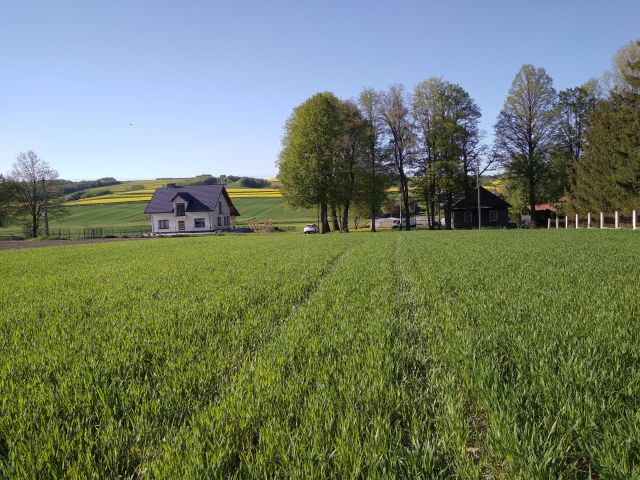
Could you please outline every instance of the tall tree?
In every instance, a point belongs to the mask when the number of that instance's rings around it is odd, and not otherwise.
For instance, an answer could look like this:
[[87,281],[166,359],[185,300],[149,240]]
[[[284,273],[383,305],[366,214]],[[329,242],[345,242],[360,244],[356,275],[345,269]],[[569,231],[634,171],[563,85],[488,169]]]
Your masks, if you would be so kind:
[[584,84],[578,87],[571,88],[560,91],[558,95],[560,147],[565,151],[572,163],[577,163],[582,155],[584,148],[584,134],[589,116],[596,106],[600,96],[598,83],[596,79],[591,79]]
[[7,226],[9,220],[15,213],[15,208],[17,192],[15,184],[7,179],[0,173],[0,227]]
[[433,226],[435,215],[435,203],[437,198],[444,204],[447,229],[451,227],[451,209],[454,197],[461,195],[469,195],[471,191],[471,180],[469,176],[473,171],[482,150],[478,125],[480,114],[479,108],[467,92],[460,86],[435,77],[426,80],[417,85],[412,95],[412,115],[417,128],[421,146],[418,157],[419,172],[422,176],[417,183],[422,191],[427,207],[427,211]]
[[412,116],[417,129],[417,137],[420,143],[417,159],[418,176],[416,180],[416,185],[421,193],[426,205],[427,215],[430,219],[429,224],[432,229],[435,224],[436,198],[438,178],[436,167],[439,157],[437,135],[437,125],[443,109],[442,104],[445,81],[438,77],[433,77],[419,83],[414,89],[412,97]]
[[368,205],[371,222],[371,231],[376,232],[375,220],[386,198],[386,189],[389,177],[388,164],[386,160],[386,153],[381,143],[383,135],[384,124],[379,114],[380,102],[379,94],[372,89],[367,88],[360,93],[358,104],[365,122],[365,127],[361,167],[364,181],[360,183],[357,197],[360,205],[364,204]]
[[32,237],[38,236],[41,217],[53,211],[61,212],[60,199],[56,198],[55,189],[58,174],[47,162],[41,159],[33,150],[18,153],[9,178],[16,184],[16,205],[18,213],[25,213],[30,219]]
[[356,181],[361,182],[365,180],[359,167],[362,162],[365,153],[368,129],[365,121],[357,105],[350,101],[340,101],[341,131],[338,155],[343,170],[336,177],[336,185],[343,188],[336,195],[341,201],[341,220],[340,229],[343,233],[349,231],[348,223],[350,206],[356,192]]
[[334,183],[337,169],[336,162],[340,144],[342,130],[340,108],[340,101],[331,92],[322,92],[313,96],[294,109],[285,126],[285,134],[283,138],[283,148],[278,159],[279,177],[282,185],[281,189],[286,203],[294,207],[307,207],[318,206],[320,211],[320,233],[329,233],[328,211],[329,206],[335,206],[334,194],[336,190]]
[[558,104],[559,124],[557,149],[553,152],[549,165],[549,174],[543,180],[539,189],[540,197],[552,201],[557,201],[561,196],[570,192],[575,174],[575,169],[583,153],[585,140],[584,135],[589,117],[595,108],[600,97],[600,87],[597,80],[592,79],[580,86],[566,89],[558,93]]
[[[635,209],[640,203],[640,56],[621,55],[619,51],[614,58],[628,58],[628,64],[619,66],[619,77],[608,99],[601,101],[591,116],[585,135],[585,144],[584,155],[576,167],[575,182],[571,198],[571,206],[578,211],[606,211]],[[626,52],[630,46],[625,46],[621,51]]]
[[551,156],[556,146],[558,118],[556,104],[557,96],[550,77],[543,68],[537,68],[529,64],[521,67],[514,79],[495,126],[495,151],[511,177],[522,182],[526,189],[529,202],[532,224],[536,224],[535,206],[537,202],[536,189],[546,174]]
[[402,208],[404,212],[405,229],[409,230],[411,225],[410,220],[409,189],[408,174],[412,167],[412,149],[415,143],[415,136],[402,85],[392,85],[387,92],[380,94],[380,106],[379,113],[384,122],[392,156],[399,179]]

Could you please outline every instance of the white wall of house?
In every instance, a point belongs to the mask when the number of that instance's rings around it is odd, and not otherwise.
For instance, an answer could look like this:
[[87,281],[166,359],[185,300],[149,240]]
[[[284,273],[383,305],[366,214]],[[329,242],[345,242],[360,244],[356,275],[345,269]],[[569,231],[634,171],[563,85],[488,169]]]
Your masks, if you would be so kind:
[[[178,197],[174,203],[174,212],[166,213],[159,213],[151,214],[152,228],[152,232],[159,234],[181,233],[179,222],[184,222],[184,233],[205,232],[235,228],[235,217],[230,215],[229,205],[223,195],[220,195],[219,204],[214,211],[210,211],[192,212],[186,211],[184,216],[176,216],[176,203],[185,203]],[[196,219],[204,219],[204,227],[195,227]],[[168,224],[168,228],[164,229],[160,228],[160,220],[165,220]],[[186,208],[188,211],[188,204]]]

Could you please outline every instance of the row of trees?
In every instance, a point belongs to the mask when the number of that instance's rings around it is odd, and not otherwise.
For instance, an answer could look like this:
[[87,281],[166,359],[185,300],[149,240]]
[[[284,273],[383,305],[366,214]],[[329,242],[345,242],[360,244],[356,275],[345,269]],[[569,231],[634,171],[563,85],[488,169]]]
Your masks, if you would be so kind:
[[574,209],[620,208],[637,201],[640,195],[638,156],[638,83],[640,79],[640,42],[632,42],[617,53],[614,59],[613,86],[606,95],[599,82],[593,79],[580,86],[556,92],[551,78],[543,68],[525,64],[517,72],[496,123],[493,148],[486,146],[478,126],[481,114],[479,107],[461,86],[436,77],[421,82],[407,95],[401,85],[393,85],[385,91],[363,90],[357,100],[341,100],[329,92],[318,93],[296,108],[286,124],[282,150],[278,161],[280,181],[286,202],[293,207],[318,207],[322,233],[330,230],[330,216],[335,230],[348,231],[348,216],[353,205],[359,213],[374,219],[385,200],[388,185],[397,185],[406,228],[410,227],[410,197],[418,197],[424,205],[432,227],[440,222],[437,212],[443,211],[445,225],[450,228],[452,206],[455,198],[471,194],[475,184],[473,176],[494,167],[502,167],[510,202],[531,212],[534,225],[536,205],[542,202],[554,202],[568,193]]
[[593,79],[578,87],[566,89],[556,94],[551,79],[544,69],[525,64],[516,76],[495,127],[495,141],[493,155],[504,166],[508,190],[512,203],[530,209],[535,223],[535,207],[540,201],[555,203],[564,195],[568,199],[565,209],[572,212],[627,210],[638,208],[640,202],[640,41],[633,41],[619,50],[613,58],[613,69],[601,83]]
[[[456,196],[472,189],[471,175],[480,161],[483,150],[479,128],[480,110],[468,93],[460,86],[435,77],[418,84],[409,96],[400,85],[393,85],[387,91],[363,90],[357,101],[341,100],[329,92],[318,93],[296,108],[286,124],[282,150],[278,161],[279,177],[286,202],[293,207],[318,207],[321,233],[329,231],[331,217],[334,230],[348,231],[350,210],[356,208],[356,217],[365,216],[375,219],[386,200],[389,185],[398,185],[400,205],[406,228],[410,228],[411,186],[425,203],[432,226],[436,221],[436,211],[443,204],[447,225],[451,225],[451,207]],[[484,169],[492,162],[484,162]],[[375,231],[375,220],[370,226]]]

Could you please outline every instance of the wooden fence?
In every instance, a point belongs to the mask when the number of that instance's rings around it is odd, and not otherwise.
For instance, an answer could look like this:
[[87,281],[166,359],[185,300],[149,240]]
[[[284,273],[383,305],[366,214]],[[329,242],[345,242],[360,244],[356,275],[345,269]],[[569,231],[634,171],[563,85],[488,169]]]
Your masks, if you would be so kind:
[[602,212],[596,215],[589,212],[585,215],[576,214],[571,216],[557,217],[548,219],[547,224],[547,229],[556,228],[556,229],[563,228],[567,229],[570,228],[604,229],[609,228],[618,229],[625,228],[635,230],[639,229],[639,225],[637,211],[633,210],[630,215],[626,215],[616,210],[613,215]]

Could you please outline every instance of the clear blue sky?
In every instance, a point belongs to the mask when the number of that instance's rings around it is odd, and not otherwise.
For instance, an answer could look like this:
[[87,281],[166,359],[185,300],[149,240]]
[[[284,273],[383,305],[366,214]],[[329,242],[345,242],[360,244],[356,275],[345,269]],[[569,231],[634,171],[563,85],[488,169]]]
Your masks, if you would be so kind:
[[525,62],[545,67],[559,89],[575,86],[609,69],[612,55],[619,47],[640,36],[640,1],[403,1],[387,2],[347,1],[307,1],[83,0],[0,0],[0,172],[7,172],[18,151],[33,149],[57,169],[63,178],[86,179],[108,176],[126,179],[195,175],[200,173],[275,176],[283,124],[293,108],[317,91],[329,90],[343,98],[355,97],[365,85],[381,89],[400,82],[410,89],[420,80],[436,75],[462,85],[476,100],[483,112],[482,127],[490,133],[516,70]]

